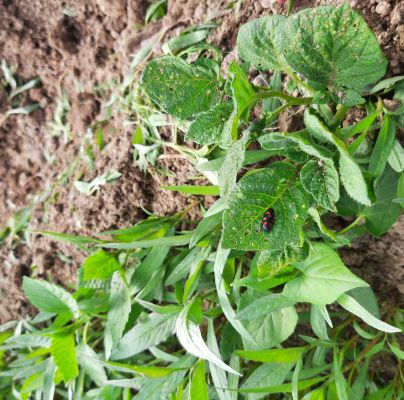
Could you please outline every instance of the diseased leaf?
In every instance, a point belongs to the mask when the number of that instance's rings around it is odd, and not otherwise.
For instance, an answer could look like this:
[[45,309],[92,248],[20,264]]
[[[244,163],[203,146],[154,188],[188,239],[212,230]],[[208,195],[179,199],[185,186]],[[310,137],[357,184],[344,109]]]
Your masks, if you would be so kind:
[[121,338],[131,310],[131,302],[129,290],[119,271],[114,273],[111,283],[109,303],[109,309],[107,323],[104,334],[104,340],[105,358],[108,360],[111,354],[112,349],[116,346]]
[[111,360],[119,360],[129,358],[138,353],[158,344],[164,341],[173,334],[174,330],[176,315],[174,314],[160,314],[152,313],[140,321],[122,337],[115,349],[111,355]]
[[368,188],[362,172],[359,166],[352,158],[344,142],[335,136],[320,119],[312,109],[306,109],[304,116],[304,121],[306,126],[309,131],[317,140],[331,144],[335,146],[340,154],[339,163],[339,170],[342,183],[350,197],[351,197],[358,202],[365,205],[370,205],[371,203],[368,193]]
[[276,34],[282,26],[286,19],[284,16],[278,15],[272,15],[253,20],[245,24],[240,28],[237,39],[237,46],[240,57],[245,61],[250,63],[255,68],[259,70],[277,70],[282,69],[279,60],[280,56],[279,51],[276,47],[274,42],[274,38]]
[[66,383],[73,379],[75,379],[79,372],[76,357],[76,353],[74,335],[72,334],[56,334],[51,337],[51,345],[50,350],[56,365],[60,371],[62,375],[64,382]]
[[[306,219],[309,202],[309,196],[303,189],[300,182],[296,178],[296,170],[294,166],[286,162],[276,162],[267,168],[253,171],[242,178],[230,196],[228,209],[224,211],[223,227],[224,231],[223,240],[223,247],[244,250],[282,250],[289,244],[294,244],[299,241],[301,230]],[[275,220],[272,232],[263,232],[262,227],[262,217],[270,207],[274,210]]]
[[115,271],[119,270],[121,266],[116,257],[116,255],[112,254],[100,249],[85,259],[82,266],[83,270],[83,280],[85,281],[93,279],[109,279]]
[[298,302],[307,302],[318,305],[324,305],[332,303],[341,295],[345,292],[356,287],[368,286],[368,284],[350,272],[341,260],[337,253],[328,245],[324,243],[312,243],[312,249],[307,259],[301,262],[294,264],[294,267],[300,270],[303,274],[286,283],[283,292],[284,295]]
[[23,283],[23,289],[26,296],[33,305],[42,311],[59,314],[71,312],[75,318],[78,318],[80,314],[79,307],[76,301],[72,296],[72,295],[65,290],[63,288],[42,280],[34,279],[24,276]]
[[304,189],[311,194],[316,202],[324,208],[332,211],[336,211],[335,203],[339,200],[339,178],[338,173],[331,159],[327,159],[323,160],[311,160],[304,165],[300,172],[300,179]]
[[234,108],[233,103],[229,101],[230,102],[222,102],[217,104],[212,108],[197,115],[196,119],[194,120],[185,136],[186,141],[190,140],[198,144],[205,145],[220,143],[222,140],[223,130],[226,122],[229,118]]
[[312,87],[318,90],[325,90],[329,88],[336,93],[340,90],[351,89],[359,92],[363,91],[366,86],[376,82],[386,73],[387,61],[382,52],[374,34],[360,15],[346,4],[338,7],[327,6],[305,9],[289,17],[283,25],[283,29],[278,29],[275,39],[276,47],[281,49],[286,61],[293,69],[304,77]]
[[221,196],[227,204],[230,195],[236,185],[237,177],[239,171],[243,164],[245,156],[245,147],[249,139],[250,135],[249,131],[245,131],[242,137],[231,146],[228,151],[225,158],[224,162],[220,168],[218,172],[218,178]]
[[204,69],[194,65],[188,65],[185,61],[178,57],[167,56],[151,61],[147,66],[143,74],[142,83],[146,92],[153,101],[170,114],[182,119],[186,119],[208,110],[218,102],[220,97],[219,82],[215,77],[207,73]]

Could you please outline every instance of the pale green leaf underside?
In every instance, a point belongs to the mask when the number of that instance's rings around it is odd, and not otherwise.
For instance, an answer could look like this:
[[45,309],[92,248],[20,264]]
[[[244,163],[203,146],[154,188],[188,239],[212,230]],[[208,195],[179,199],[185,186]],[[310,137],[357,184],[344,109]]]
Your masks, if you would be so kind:
[[207,145],[221,142],[223,130],[225,124],[233,110],[233,102],[223,102],[215,105],[213,108],[198,115],[191,125],[185,137],[186,141],[190,140],[198,144]]
[[237,43],[238,50],[241,58],[249,63],[255,68],[259,70],[277,70],[281,69],[280,63],[279,63],[277,51],[274,46],[274,37],[276,32],[286,19],[284,16],[277,15],[275,16],[268,16],[248,22],[241,27],[238,34]]
[[282,50],[287,63],[307,80],[315,89],[354,89],[359,91],[382,78],[386,71],[387,61],[382,52],[374,34],[360,15],[345,4],[339,7],[327,6],[303,10],[288,18],[284,25],[283,31],[279,30],[276,39],[277,44]]
[[[255,171],[243,177],[229,199],[229,208],[225,210],[223,219],[224,233],[223,245],[227,248],[246,250],[282,250],[289,244],[294,244],[299,240],[300,234],[307,215],[310,197],[303,189],[300,182],[296,178],[296,168],[287,162],[276,162],[267,168]],[[264,232],[261,227],[262,217],[268,208],[273,208],[275,212],[275,222],[271,232]]]
[[37,279],[33,279],[28,277],[24,277],[23,284],[23,289],[25,294],[32,304],[40,310],[47,312],[60,314],[63,313],[70,312],[77,318],[80,314],[78,305],[76,301],[72,296],[72,295],[62,288],[45,281]]
[[331,211],[336,210],[334,203],[339,200],[339,178],[337,170],[335,168],[333,161],[329,159],[323,160],[311,160],[304,165],[300,173],[300,180],[305,190],[310,193],[318,204]]
[[207,110],[217,103],[220,97],[219,82],[212,74],[208,74],[203,68],[196,66],[189,65],[180,58],[167,56],[154,60],[148,64],[143,75],[142,82],[143,86],[150,98],[162,108],[170,114],[179,118],[185,119]]
[[288,297],[298,302],[306,302],[318,305],[324,305],[332,303],[345,292],[355,288],[368,286],[366,282],[355,276],[344,264],[337,253],[331,247],[324,243],[312,243],[312,251],[307,259],[299,263],[293,265],[302,272],[302,275],[286,283],[283,292],[284,296]]

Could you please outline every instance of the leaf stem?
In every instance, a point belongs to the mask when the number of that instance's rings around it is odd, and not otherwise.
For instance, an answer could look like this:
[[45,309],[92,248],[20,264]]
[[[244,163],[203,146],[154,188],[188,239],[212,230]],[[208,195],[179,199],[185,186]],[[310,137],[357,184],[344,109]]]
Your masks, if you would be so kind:
[[255,87],[258,91],[257,95],[258,99],[278,98],[283,100],[287,102],[291,105],[306,105],[311,104],[312,100],[312,97],[303,97],[301,98],[288,95],[280,91],[261,87]]
[[341,235],[345,233],[351,229],[359,223],[362,219],[362,215],[359,215],[352,223],[337,233],[337,235]]

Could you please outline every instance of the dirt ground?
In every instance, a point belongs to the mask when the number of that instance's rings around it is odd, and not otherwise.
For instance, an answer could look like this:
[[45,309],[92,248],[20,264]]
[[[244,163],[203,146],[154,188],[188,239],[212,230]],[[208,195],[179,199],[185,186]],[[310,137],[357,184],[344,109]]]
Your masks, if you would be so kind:
[[[272,0],[243,0],[238,14],[226,7],[228,1],[210,0],[169,0],[167,15],[155,23],[144,26],[144,16],[149,2],[137,0],[89,0],[85,2],[77,0],[58,1],[34,0],[28,2],[20,0],[0,0],[0,58],[18,66],[17,73],[25,81],[39,76],[42,86],[30,90],[25,100],[26,104],[37,102],[41,107],[30,115],[9,117],[0,127],[0,227],[4,225],[13,213],[31,202],[34,196],[50,187],[75,159],[80,158],[80,148],[88,128],[105,119],[105,91],[95,88],[110,82],[119,80],[129,72],[131,57],[146,39],[161,29],[166,30],[166,37],[173,36],[185,28],[215,17],[220,24],[210,35],[209,40],[231,57],[238,29],[241,24],[255,17],[284,11],[283,6]],[[193,203],[194,199],[158,189],[161,184],[189,184],[197,172],[185,159],[167,156],[159,161],[159,166],[171,172],[167,179],[151,167],[146,173],[140,171],[133,162],[131,139],[133,128],[124,126],[122,116],[113,115],[103,128],[106,146],[96,159],[95,170],[81,169],[72,173],[65,186],[60,186],[45,210],[41,205],[35,209],[31,227],[88,235],[104,230],[130,226],[146,215],[141,207],[159,215],[171,215]],[[74,282],[76,269],[83,256],[71,248],[41,237],[33,236],[30,245],[17,248],[12,257],[9,249],[3,246],[0,250],[0,322],[24,316],[28,309],[20,289],[23,275],[43,276],[66,285]],[[344,252],[344,259],[356,272],[365,278],[386,302],[394,296],[398,299],[404,292],[404,247],[402,241],[404,219],[400,219],[391,232],[378,240],[365,236]],[[373,29],[390,63],[389,75],[399,75],[404,73],[404,2],[400,0],[350,0],[351,5],[361,13]],[[119,170],[123,174],[116,182],[105,186],[97,193],[90,197],[81,194],[72,188],[72,182],[83,172],[85,181],[112,169]],[[50,136],[50,126],[63,90],[67,95],[71,106],[65,120],[72,125],[72,139],[66,143],[61,137]],[[318,5],[343,3],[338,0],[297,0],[294,8],[299,9]],[[10,108],[7,99],[0,91],[0,114]],[[71,263],[60,258],[59,253],[74,259]],[[198,219],[198,209],[193,209],[191,217]],[[51,163],[45,155],[52,155]]]

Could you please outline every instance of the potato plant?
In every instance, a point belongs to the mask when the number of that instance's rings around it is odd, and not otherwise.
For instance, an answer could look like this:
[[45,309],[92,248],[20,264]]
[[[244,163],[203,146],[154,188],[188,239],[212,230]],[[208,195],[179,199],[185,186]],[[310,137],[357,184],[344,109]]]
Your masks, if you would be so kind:
[[[387,232],[401,214],[404,188],[404,152],[395,135],[404,122],[404,77],[384,79],[387,63],[373,33],[360,15],[345,5],[304,10],[290,16],[269,16],[246,23],[239,31],[237,43],[240,62],[234,61],[222,77],[218,63],[203,55],[191,64],[180,56],[166,56],[152,60],[145,69],[141,86],[149,101],[176,121],[186,140],[202,146],[204,157],[196,166],[211,182],[210,186],[166,187],[180,192],[218,196],[194,230],[180,230],[186,221],[186,211],[171,217],[150,217],[130,228],[105,232],[98,239],[51,232],[38,232],[76,245],[89,254],[78,271],[78,285],[73,293],[51,283],[26,277],[23,284],[25,295],[40,312],[34,319],[11,322],[1,327],[0,393],[4,398],[143,399],[216,399],[223,400],[252,399],[402,399],[402,351],[398,342],[403,323],[401,310],[393,309],[381,317],[374,293],[366,282],[352,273],[344,264],[337,250],[367,232],[377,237]],[[304,126],[298,131],[279,132],[277,128],[280,113],[301,113]],[[397,368],[387,382],[374,367],[373,358],[393,355]],[[326,214],[351,220],[339,231],[324,223]],[[347,118],[354,109],[362,112],[363,118],[351,125]],[[282,86],[282,76],[288,76],[285,90]]]

